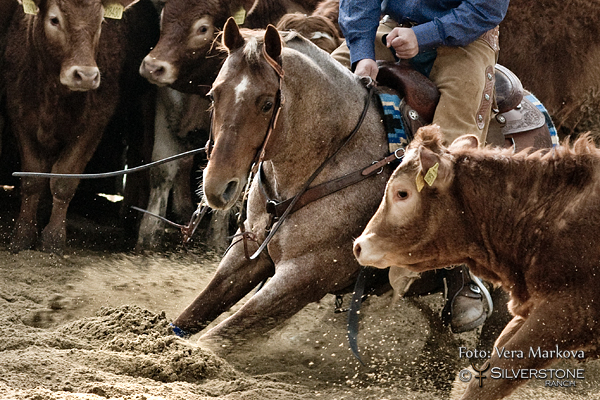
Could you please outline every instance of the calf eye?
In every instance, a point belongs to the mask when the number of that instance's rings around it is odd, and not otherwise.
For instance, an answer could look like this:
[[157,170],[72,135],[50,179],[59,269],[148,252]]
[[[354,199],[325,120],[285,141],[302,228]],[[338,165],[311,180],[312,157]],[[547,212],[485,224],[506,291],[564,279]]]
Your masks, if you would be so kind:
[[199,33],[197,34],[206,34],[208,31],[208,27],[203,25],[204,26],[199,27],[197,32]]
[[268,102],[265,102],[262,108],[263,113],[264,112],[267,112],[271,110],[273,106],[273,103],[270,101],[266,101]]
[[58,18],[59,17],[51,17],[50,19],[50,23],[54,26],[59,26],[60,22]]
[[407,196],[409,195],[407,191],[403,190],[399,190],[397,193],[397,197],[402,200],[404,200],[409,197]]

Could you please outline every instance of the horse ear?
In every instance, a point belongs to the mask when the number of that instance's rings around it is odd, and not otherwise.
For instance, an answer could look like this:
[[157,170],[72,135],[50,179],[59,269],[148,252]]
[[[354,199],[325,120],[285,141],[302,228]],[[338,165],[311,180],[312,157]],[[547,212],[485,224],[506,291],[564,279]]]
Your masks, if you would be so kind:
[[475,149],[479,147],[479,142],[478,138],[474,135],[464,135],[455,139],[452,143],[448,148],[448,150],[453,151],[464,149]]
[[264,44],[266,53],[274,60],[278,60],[281,54],[282,48],[282,44],[281,37],[275,26],[269,24],[266,29],[264,40]]
[[241,34],[238,26],[233,17],[230,17],[227,21],[224,27],[223,36],[223,43],[230,53],[235,50],[242,47],[245,42]]

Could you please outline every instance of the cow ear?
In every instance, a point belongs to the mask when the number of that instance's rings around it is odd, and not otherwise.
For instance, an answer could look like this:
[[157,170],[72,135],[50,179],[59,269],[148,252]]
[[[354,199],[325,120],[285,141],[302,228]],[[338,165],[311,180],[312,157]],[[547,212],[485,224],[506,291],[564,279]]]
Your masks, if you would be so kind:
[[[128,8],[132,6],[140,0],[102,0],[103,7],[105,8],[105,13],[107,9],[112,9],[110,8],[116,6],[120,6],[124,7],[120,10]],[[117,19],[121,19],[116,17],[115,17]]]
[[451,159],[447,156],[441,155],[424,146],[419,146],[418,151],[420,168],[416,178],[417,188],[419,193],[426,185],[433,188],[434,184],[436,188],[441,189],[448,186],[453,176],[452,163]]
[[230,17],[227,21],[224,28],[223,35],[223,43],[227,48],[230,53],[235,50],[242,47],[245,43],[238,26],[233,17]]
[[278,61],[282,50],[282,46],[281,37],[275,26],[269,24],[266,29],[264,40],[265,52],[274,60]]
[[259,1],[260,0],[242,0],[242,6],[245,10],[247,14],[249,14],[253,12],[257,5]]
[[455,139],[451,145],[448,148],[449,151],[454,151],[462,149],[475,149],[479,147],[479,142],[478,138],[474,135],[464,135]]

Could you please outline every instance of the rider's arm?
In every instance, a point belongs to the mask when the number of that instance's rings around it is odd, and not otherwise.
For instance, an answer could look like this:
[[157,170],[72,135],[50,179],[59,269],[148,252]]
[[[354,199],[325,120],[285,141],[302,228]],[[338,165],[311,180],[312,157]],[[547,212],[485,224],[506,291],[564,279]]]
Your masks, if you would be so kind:
[[340,0],[339,18],[338,21],[341,29],[345,37],[350,52],[352,68],[355,68],[357,62],[363,59],[370,59],[375,60],[375,54],[374,45],[376,33],[381,15],[381,0]]
[[417,38],[419,45],[419,51],[423,52],[441,46],[464,46],[474,41],[484,33],[497,26],[505,17],[509,2],[509,0],[477,0],[473,1],[463,1],[454,9],[450,12],[440,17],[412,28]]

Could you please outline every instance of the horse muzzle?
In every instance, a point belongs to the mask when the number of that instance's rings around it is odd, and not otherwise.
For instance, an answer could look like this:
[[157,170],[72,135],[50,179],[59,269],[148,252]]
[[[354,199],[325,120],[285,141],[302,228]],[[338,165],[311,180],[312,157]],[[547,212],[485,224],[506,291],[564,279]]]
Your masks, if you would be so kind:
[[214,209],[225,210],[232,208],[234,206],[241,194],[242,183],[239,178],[234,178],[225,183],[216,185],[206,181],[204,185],[204,194],[209,206]]

